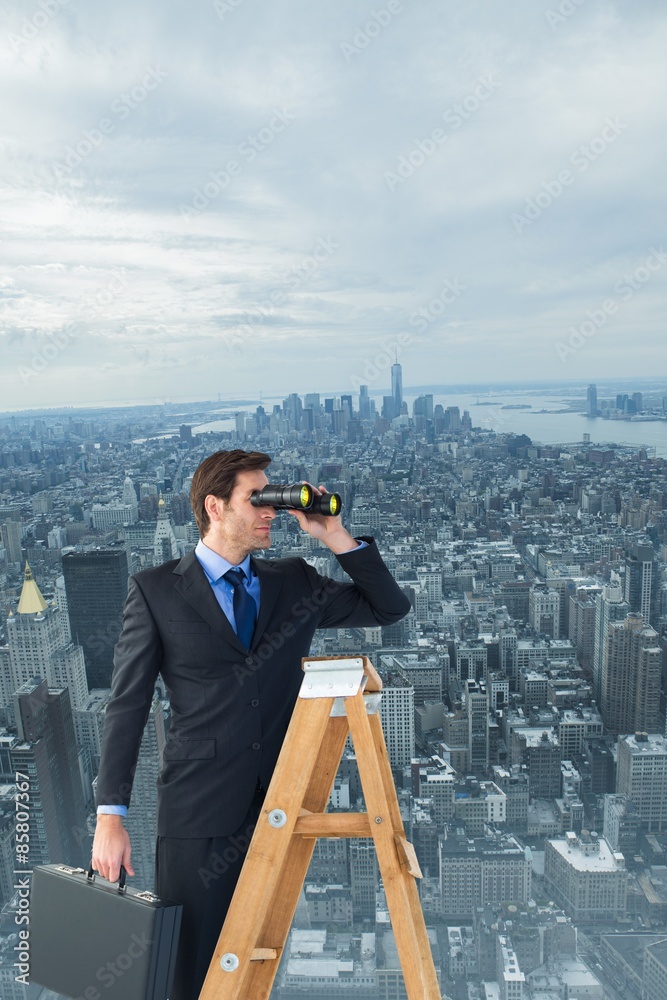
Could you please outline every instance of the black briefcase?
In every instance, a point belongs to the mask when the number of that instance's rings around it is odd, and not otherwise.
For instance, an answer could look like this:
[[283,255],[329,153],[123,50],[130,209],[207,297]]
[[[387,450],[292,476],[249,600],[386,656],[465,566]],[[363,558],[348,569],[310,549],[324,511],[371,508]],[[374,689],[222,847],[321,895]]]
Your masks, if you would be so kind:
[[118,885],[96,877],[91,870],[51,864],[33,868],[30,898],[29,929],[30,981],[77,1000],[169,1000],[183,906],[162,900],[153,894],[126,887],[124,868]]

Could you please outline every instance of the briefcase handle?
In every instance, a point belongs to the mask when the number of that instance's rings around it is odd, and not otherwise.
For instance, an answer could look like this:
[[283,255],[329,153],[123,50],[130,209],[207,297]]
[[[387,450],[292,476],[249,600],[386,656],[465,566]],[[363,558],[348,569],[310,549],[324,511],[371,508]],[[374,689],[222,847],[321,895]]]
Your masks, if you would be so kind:
[[[126,892],[126,879],[127,873],[125,868],[121,864],[120,871],[120,875],[118,883],[118,892],[122,894]],[[96,873],[91,864],[88,871],[87,879],[90,883],[94,882]]]

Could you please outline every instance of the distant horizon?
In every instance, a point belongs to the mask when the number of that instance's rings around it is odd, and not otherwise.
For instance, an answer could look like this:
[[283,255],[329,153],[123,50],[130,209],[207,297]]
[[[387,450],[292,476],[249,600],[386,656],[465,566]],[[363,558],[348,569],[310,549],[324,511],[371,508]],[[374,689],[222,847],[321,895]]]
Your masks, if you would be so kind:
[[[221,393],[218,400],[209,396],[174,396],[161,400],[146,398],[142,400],[110,401],[95,404],[85,403],[75,403],[36,408],[35,407],[0,410],[0,420],[21,414],[28,416],[54,415],[83,411],[118,410],[204,404],[237,405],[257,403],[261,398],[274,399],[286,396],[295,391],[300,396],[315,392],[322,396],[359,395],[356,389],[346,388],[296,390],[292,389],[271,393],[259,392],[254,396],[242,395],[237,397],[225,396]],[[477,390],[492,390],[505,391],[513,389],[573,389],[590,385],[608,385],[612,383],[622,386],[650,382],[654,387],[654,391],[659,392],[663,383],[667,393],[667,374],[663,376],[636,376],[602,377],[595,379],[557,380],[532,380],[526,379],[502,381],[430,383],[403,386],[403,396],[436,391],[453,391],[472,395]],[[369,388],[369,396],[381,397],[390,393],[390,376],[384,388]]]

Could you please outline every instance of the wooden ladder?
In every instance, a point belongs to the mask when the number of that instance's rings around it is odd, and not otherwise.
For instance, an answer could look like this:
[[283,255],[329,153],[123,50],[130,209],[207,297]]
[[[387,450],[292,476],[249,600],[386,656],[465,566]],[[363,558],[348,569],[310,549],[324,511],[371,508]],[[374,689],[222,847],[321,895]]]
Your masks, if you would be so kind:
[[[268,1000],[317,838],[373,838],[409,1000],[442,1000],[415,880],[422,876],[413,846],[406,840],[379,714],[382,681],[367,657],[312,657],[303,660],[304,678],[286,737],[199,1000]],[[352,735],[367,813],[325,813],[348,735]]]

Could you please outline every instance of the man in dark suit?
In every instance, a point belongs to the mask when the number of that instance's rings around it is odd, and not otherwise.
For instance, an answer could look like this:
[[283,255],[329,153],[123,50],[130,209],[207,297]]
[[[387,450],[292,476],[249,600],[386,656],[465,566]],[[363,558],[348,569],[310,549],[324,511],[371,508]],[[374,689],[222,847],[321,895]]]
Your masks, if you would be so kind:
[[158,783],[156,893],[184,905],[183,924],[172,1000],[197,1000],[282,744],[302,680],[301,658],[307,655],[316,628],[386,625],[404,618],[411,606],[384,564],[372,538],[352,539],[339,518],[292,511],[302,529],[329,547],[353,582],[340,582],[322,576],[302,558],[264,560],[250,554],[270,546],[270,526],[277,513],[272,507],[253,507],[249,496],[269,483],[264,471],[271,458],[261,452],[219,451],[202,462],[192,479],[191,504],[202,537],[193,553],[130,577],[122,631],[116,648],[111,697],[107,708],[97,788],[98,819],[93,848],[93,865],[102,876],[116,882],[121,864],[132,874],[130,842],[122,820],[127,811],[140,744],[159,673],[169,695],[172,717]]

